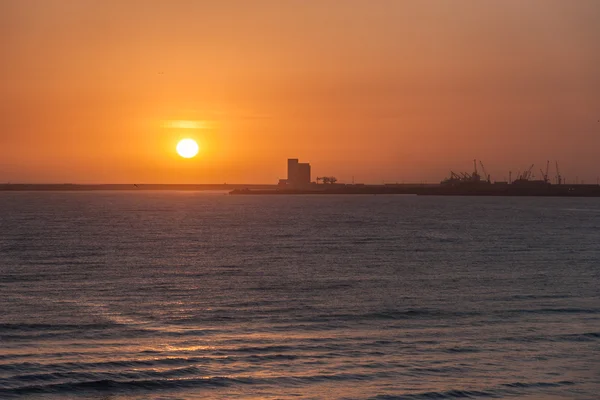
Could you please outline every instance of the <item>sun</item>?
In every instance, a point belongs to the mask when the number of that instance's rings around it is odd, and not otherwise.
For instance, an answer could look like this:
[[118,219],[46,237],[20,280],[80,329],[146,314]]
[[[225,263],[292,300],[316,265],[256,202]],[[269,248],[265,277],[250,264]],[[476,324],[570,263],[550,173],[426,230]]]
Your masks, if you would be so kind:
[[179,155],[184,158],[192,158],[198,154],[199,148],[198,144],[192,139],[187,138],[179,141],[176,147],[176,150]]

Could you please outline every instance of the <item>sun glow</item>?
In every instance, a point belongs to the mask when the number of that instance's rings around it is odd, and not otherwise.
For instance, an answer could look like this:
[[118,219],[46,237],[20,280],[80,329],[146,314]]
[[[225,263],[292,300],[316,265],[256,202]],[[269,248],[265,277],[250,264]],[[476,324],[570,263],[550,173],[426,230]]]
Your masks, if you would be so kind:
[[199,148],[197,143],[192,139],[186,138],[179,141],[177,145],[176,150],[179,155],[184,158],[192,158],[198,154]]
[[208,127],[206,121],[188,120],[171,120],[164,123],[164,127],[168,128],[181,129],[203,129]]

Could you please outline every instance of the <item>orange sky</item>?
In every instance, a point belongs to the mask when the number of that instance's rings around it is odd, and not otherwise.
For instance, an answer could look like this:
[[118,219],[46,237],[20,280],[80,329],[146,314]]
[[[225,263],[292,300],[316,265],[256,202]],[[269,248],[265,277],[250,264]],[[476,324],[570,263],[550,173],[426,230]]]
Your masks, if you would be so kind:
[[[558,159],[568,180],[579,178],[595,183],[600,171],[600,2],[593,0],[488,0],[454,1],[350,0],[157,1],[141,0],[0,0],[0,182],[149,183],[272,183],[285,176],[286,158],[297,157],[312,164],[314,175],[335,175],[342,181],[354,180],[369,183],[412,181],[439,182],[450,170],[471,170],[472,158],[482,159],[493,178],[500,180],[536,162],[536,173],[545,161]],[[202,147],[198,157],[188,160],[176,156],[175,145],[180,137],[194,137]]]

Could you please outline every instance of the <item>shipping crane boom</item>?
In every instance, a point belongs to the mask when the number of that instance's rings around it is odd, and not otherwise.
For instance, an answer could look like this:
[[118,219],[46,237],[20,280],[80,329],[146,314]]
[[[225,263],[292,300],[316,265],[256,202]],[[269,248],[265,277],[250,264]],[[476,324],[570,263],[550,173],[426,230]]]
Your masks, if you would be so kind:
[[525,180],[527,180],[531,178],[532,170],[534,166],[534,164],[533,164],[523,173],[523,177],[521,177]]
[[491,177],[487,172],[482,161],[479,161],[479,163],[484,174],[486,180],[489,182],[491,181]]

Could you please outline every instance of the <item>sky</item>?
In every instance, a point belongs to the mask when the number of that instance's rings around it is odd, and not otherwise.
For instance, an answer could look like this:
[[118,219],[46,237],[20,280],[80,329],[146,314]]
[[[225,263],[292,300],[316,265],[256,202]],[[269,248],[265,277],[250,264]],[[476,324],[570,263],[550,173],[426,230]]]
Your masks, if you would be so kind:
[[[0,0],[0,182],[58,183],[273,183],[286,176],[286,158],[296,158],[312,164],[313,176],[334,176],[344,182],[439,182],[452,171],[472,171],[473,159],[481,160],[494,180],[504,180],[535,163],[537,177],[550,159],[552,177],[556,159],[566,179],[595,183],[600,173],[600,2],[596,0],[410,0],[216,0]],[[201,146],[197,158],[183,159],[174,151],[178,140],[190,137]]]

